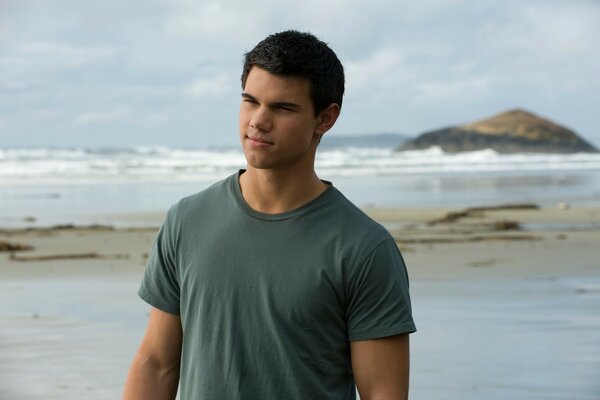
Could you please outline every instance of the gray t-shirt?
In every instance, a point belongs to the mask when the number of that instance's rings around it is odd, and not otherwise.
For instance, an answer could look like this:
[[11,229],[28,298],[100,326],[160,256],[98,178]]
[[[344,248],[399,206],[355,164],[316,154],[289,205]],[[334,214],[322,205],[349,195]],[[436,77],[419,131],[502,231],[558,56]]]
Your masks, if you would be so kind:
[[182,399],[336,399],[355,399],[355,390],[350,359],[350,342],[414,332],[405,264],[393,239],[384,228],[369,218],[332,186],[315,199],[300,208],[280,214],[264,214],[251,209],[243,199],[239,185],[239,172],[195,195],[184,198],[170,209],[156,239],[139,292],[140,297],[154,307],[181,317],[183,332],[180,391]]

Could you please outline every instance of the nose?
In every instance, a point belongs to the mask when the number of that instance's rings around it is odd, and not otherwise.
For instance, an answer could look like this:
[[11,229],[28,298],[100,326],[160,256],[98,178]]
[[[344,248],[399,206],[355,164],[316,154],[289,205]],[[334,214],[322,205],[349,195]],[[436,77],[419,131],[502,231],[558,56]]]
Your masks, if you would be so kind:
[[250,123],[250,127],[251,127],[257,130],[267,132],[271,130],[272,126],[272,119],[269,110],[265,106],[259,107],[254,110],[251,116]]

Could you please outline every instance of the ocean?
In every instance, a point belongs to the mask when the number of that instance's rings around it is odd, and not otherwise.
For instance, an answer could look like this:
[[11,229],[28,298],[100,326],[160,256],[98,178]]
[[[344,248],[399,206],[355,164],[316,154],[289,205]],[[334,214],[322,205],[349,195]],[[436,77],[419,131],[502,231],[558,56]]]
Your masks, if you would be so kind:
[[[45,225],[61,223],[120,223],[118,214],[163,212],[181,197],[198,191],[244,167],[245,159],[240,149],[235,147],[207,148],[132,147],[126,148],[0,148],[0,226]],[[425,150],[397,152],[390,148],[328,147],[318,150],[316,169],[321,178],[330,181],[358,206],[450,208],[529,202],[549,207],[563,202],[575,206],[600,206],[600,154],[500,154],[492,150],[486,150],[448,155],[436,147]]]

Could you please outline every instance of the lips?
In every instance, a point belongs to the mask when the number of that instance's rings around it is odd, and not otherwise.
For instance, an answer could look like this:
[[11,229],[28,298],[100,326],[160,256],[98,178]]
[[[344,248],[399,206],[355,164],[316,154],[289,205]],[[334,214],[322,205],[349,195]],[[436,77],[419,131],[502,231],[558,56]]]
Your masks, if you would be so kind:
[[275,143],[266,140],[259,137],[251,136],[247,136],[248,140],[253,144],[259,146],[267,146],[272,145]]

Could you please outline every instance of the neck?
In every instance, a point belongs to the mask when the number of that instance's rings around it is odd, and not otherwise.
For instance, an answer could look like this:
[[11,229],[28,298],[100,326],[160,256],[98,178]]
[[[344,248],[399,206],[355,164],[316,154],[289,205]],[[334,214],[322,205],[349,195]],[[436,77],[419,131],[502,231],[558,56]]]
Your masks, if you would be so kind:
[[247,170],[240,177],[239,183],[245,202],[253,209],[260,212],[271,214],[283,213],[297,208],[309,202],[321,194],[328,187],[317,176],[313,168],[303,173],[296,171],[257,169],[248,166]]

